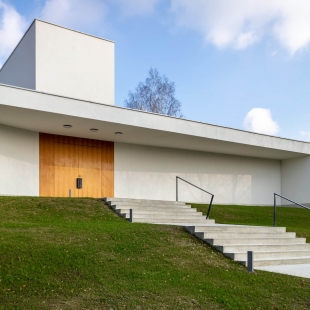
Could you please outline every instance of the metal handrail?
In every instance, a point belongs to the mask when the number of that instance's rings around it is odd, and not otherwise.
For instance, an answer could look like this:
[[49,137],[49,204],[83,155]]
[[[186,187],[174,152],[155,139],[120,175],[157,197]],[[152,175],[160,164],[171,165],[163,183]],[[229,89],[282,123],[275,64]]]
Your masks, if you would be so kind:
[[179,179],[187,183],[196,188],[201,190],[201,191],[205,192],[210,195],[211,195],[211,199],[209,205],[208,211],[206,217],[207,220],[209,217],[210,211],[211,209],[214,196],[215,195],[211,193],[191,183],[185,180],[184,179],[177,176],[176,177],[176,201],[178,201],[178,179]]
[[276,227],[276,196],[281,197],[281,198],[291,202],[303,208],[310,210],[310,208],[298,203],[283,196],[276,193],[274,193],[274,227]]

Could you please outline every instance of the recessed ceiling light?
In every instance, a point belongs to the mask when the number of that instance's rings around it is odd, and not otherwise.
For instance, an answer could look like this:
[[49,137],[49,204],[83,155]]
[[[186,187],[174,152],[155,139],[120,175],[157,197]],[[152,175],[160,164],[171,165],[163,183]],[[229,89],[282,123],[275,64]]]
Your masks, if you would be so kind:
[[73,125],[66,124],[62,126],[65,128],[71,128],[72,126]]
[[91,128],[90,131],[93,132],[97,132],[99,130],[96,128]]
[[122,135],[124,133],[120,132],[115,132],[116,135]]

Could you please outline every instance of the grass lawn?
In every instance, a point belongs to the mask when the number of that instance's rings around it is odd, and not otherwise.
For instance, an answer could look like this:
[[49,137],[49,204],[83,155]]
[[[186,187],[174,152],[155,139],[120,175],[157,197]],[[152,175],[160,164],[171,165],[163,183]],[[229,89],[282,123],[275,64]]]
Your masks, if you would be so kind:
[[[119,217],[101,202],[94,199],[70,199],[10,197],[0,197],[0,309],[171,309],[310,309],[310,280],[260,271],[251,274],[242,266],[226,258],[186,232],[183,228],[177,227],[131,223]],[[241,208],[213,206],[212,215],[219,222],[232,221],[255,221],[251,211],[244,209],[245,217],[241,215]],[[299,225],[299,233],[309,236],[309,214],[307,218],[302,215],[290,226]],[[268,220],[272,225],[272,219],[267,216],[256,224],[263,225]],[[279,218],[279,225],[284,225]]]

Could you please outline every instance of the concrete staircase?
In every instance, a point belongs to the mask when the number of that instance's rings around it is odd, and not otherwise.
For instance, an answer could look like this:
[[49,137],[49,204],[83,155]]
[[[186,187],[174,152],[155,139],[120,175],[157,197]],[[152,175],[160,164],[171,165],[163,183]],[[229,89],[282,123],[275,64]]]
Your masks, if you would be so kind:
[[[213,224],[216,222],[210,219],[206,220],[205,216],[203,216],[201,212],[197,212],[197,210],[189,205],[187,205],[183,202],[152,200],[136,199],[114,198],[107,197],[103,199],[110,207],[123,217],[133,222],[160,224],[168,224],[184,226],[184,222],[189,225],[202,224]],[[130,210],[132,210],[132,214],[130,214]]]
[[114,198],[107,197],[103,199],[110,207],[123,217],[133,222],[176,225],[185,227],[187,231],[214,247],[228,257],[247,266],[247,251],[254,251],[254,267],[273,265],[298,264],[310,264],[310,244],[307,244],[305,238],[296,238],[296,234],[292,232],[286,232],[286,227],[272,227],[216,224],[212,219],[206,220],[204,216],[194,208],[181,202],[153,200]]
[[228,257],[247,266],[247,251],[253,251],[254,255],[254,267],[273,265],[298,264],[310,264],[310,244],[307,244],[305,238],[296,238],[296,233],[292,232],[286,232],[286,227],[274,227],[235,225],[223,225],[220,224],[216,225],[204,226],[198,225],[184,227],[191,233],[214,247]]

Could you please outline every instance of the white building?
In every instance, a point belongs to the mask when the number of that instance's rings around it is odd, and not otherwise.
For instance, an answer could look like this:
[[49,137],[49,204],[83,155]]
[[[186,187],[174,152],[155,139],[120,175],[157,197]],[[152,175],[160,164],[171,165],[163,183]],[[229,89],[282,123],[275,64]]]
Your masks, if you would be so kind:
[[[214,194],[216,203],[259,205],[269,205],[273,203],[273,192],[279,193],[301,203],[310,203],[310,143],[291,140],[144,112],[114,106],[114,42],[88,35],[41,21],[35,20],[0,71],[0,195],[20,195],[68,197],[70,189],[73,197],[96,197],[113,196],[118,197],[175,200],[176,175]],[[179,200],[209,202],[208,195],[180,181],[179,186]],[[79,176],[83,180],[82,189],[77,189],[76,180]]]

